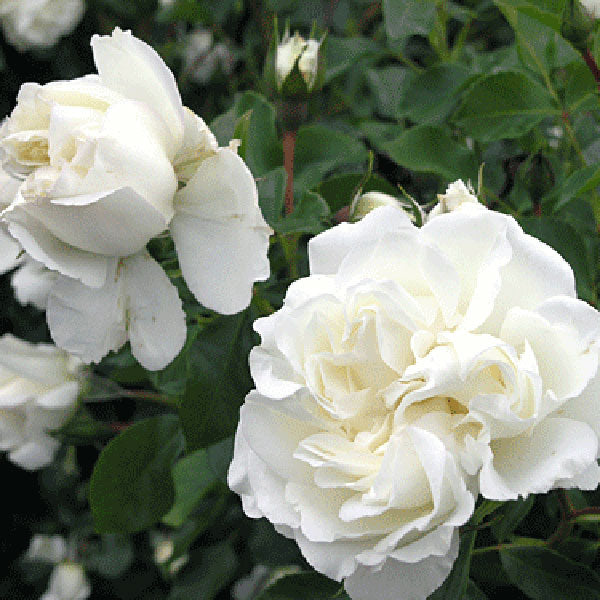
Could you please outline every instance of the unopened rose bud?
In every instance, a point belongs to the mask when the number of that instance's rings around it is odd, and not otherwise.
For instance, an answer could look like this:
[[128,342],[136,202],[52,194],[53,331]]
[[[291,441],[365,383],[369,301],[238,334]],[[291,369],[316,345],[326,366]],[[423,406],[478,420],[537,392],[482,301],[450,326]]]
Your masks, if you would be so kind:
[[287,26],[283,37],[280,41],[276,23],[275,30],[272,44],[267,57],[265,76],[270,85],[275,87],[278,93],[288,98],[294,98],[304,97],[309,94],[320,89],[324,81],[325,69],[325,36],[319,40],[311,38],[306,40],[297,31],[292,37]]
[[369,213],[377,208],[384,206],[395,206],[403,209],[413,223],[418,223],[419,221],[416,211],[420,211],[418,205],[407,202],[385,193],[373,191],[357,195],[350,209],[350,221],[359,221]]

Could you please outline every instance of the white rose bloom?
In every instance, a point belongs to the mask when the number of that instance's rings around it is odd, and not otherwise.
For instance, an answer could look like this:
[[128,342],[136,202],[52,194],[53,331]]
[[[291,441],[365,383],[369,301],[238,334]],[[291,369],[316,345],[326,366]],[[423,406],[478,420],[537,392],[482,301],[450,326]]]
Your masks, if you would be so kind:
[[117,29],[111,37],[93,36],[92,45],[99,73],[70,81],[59,81],[44,85],[24,84],[19,94],[17,106],[0,130],[0,146],[6,170],[29,174],[13,203],[2,213],[10,232],[33,258],[53,269],[93,287],[104,285],[111,257],[130,255],[142,249],[151,238],[166,229],[173,214],[172,198],[178,184],[171,161],[183,138],[183,110],[173,77],[154,50],[130,34]]
[[83,0],[0,0],[0,21],[6,39],[21,51],[34,47],[49,47],[55,45],[60,37],[68,34],[77,26],[83,15],[85,8]]
[[[109,350],[117,349],[130,338],[134,355],[147,369],[162,369],[178,354],[185,340],[185,317],[175,288],[144,249],[149,240],[170,226],[185,280],[197,299],[207,307],[226,314],[238,312],[250,303],[253,283],[269,276],[267,253],[270,230],[260,212],[255,180],[233,146],[221,148],[201,118],[184,108],[172,73],[153,49],[140,40],[117,28],[111,36],[93,36],[92,47],[99,74],[45,85],[25,84],[20,91],[17,106],[0,130],[0,149],[6,170],[27,175],[14,200],[1,214],[10,232],[33,259],[60,273],[47,314],[52,335],[58,345],[88,361],[99,361]],[[98,304],[96,298],[112,298],[109,305]],[[159,331],[157,323],[170,326]],[[90,304],[98,305],[95,312],[89,310]],[[156,284],[162,293],[152,293]]]
[[40,598],[40,600],[86,600],[91,594],[91,587],[82,566],[76,563],[66,561],[57,565],[54,569],[50,577],[48,589]]
[[600,18],[600,0],[580,0],[581,3],[591,16],[595,18]]
[[353,599],[425,599],[448,576],[457,552],[456,527],[469,519],[478,485],[487,498],[507,499],[560,486],[590,489],[598,484],[600,473],[596,462],[600,424],[597,369],[600,314],[576,297],[572,269],[554,250],[524,233],[511,217],[486,210],[460,210],[440,215],[419,230],[399,208],[382,206],[356,224],[344,223],[313,238],[309,244],[310,276],[291,284],[282,309],[255,323],[263,341],[249,356],[255,387],[242,408],[228,484],[241,495],[245,512],[252,517],[268,517],[280,532],[296,540],[306,559],[320,572],[341,581]]
[[9,452],[8,459],[29,471],[49,465],[60,443],[46,432],[62,427],[75,409],[80,385],[79,378],[81,362],[50,344],[31,344],[7,334],[0,338],[0,450]]

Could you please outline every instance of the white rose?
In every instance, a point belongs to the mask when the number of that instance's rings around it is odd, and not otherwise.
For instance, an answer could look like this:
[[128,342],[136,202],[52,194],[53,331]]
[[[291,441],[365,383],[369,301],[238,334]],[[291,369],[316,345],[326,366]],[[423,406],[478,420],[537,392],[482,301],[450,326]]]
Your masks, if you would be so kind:
[[85,600],[91,595],[91,587],[85,573],[84,569],[80,564],[69,562],[63,562],[55,567],[50,577],[48,589],[40,598],[40,600]]
[[173,75],[155,51],[140,40],[117,28],[111,36],[93,36],[92,45],[99,75],[44,85],[24,84],[15,109],[0,131],[0,146],[6,170],[29,175],[2,216],[10,232],[33,259],[60,273],[48,304],[47,320],[55,343],[87,361],[98,360],[130,339],[135,357],[148,369],[162,369],[179,353],[185,340],[185,317],[175,287],[144,249],[148,241],[170,225],[183,275],[194,296],[208,308],[230,315],[244,309],[251,300],[253,282],[269,277],[267,250],[271,231],[261,215],[255,181],[233,144],[222,149],[202,119],[183,107]]
[[173,215],[173,196],[178,184],[171,161],[183,141],[183,108],[172,74],[152,49],[129,33],[117,29],[111,37],[94,36],[92,43],[94,58],[99,74],[68,81],[53,82],[45,85],[23,84],[16,107],[0,131],[0,149],[4,155],[4,169],[29,174],[17,194],[17,199],[2,213],[10,232],[30,255],[47,266],[93,287],[99,287],[105,283],[110,257],[131,255],[142,249],[151,238],[166,229]]
[[228,484],[242,496],[245,512],[252,517],[267,516],[281,533],[296,539],[306,559],[319,571],[341,581],[353,599],[424,599],[444,581],[456,556],[456,527],[468,520],[474,504],[470,491],[480,487],[486,497],[504,499],[561,486],[596,487],[599,477],[597,462],[600,405],[594,392],[600,317],[595,310],[575,298],[573,274],[566,262],[552,249],[524,233],[512,218],[483,208],[441,214],[418,230],[398,207],[377,208],[357,224],[342,224],[313,238],[309,244],[310,276],[291,285],[282,309],[255,324],[263,342],[251,352],[250,365],[256,387],[242,408]]
[[583,6],[593,18],[600,18],[600,0],[579,0]]
[[59,38],[71,32],[82,18],[85,8],[83,0],[0,0],[0,20],[4,34],[9,42],[22,51],[34,47],[49,47],[55,45]]
[[53,346],[46,344],[31,344],[7,334],[0,338],[0,449],[9,452],[8,459],[28,470],[38,469],[50,463],[60,443],[47,432],[61,427],[69,418],[75,408],[80,385],[79,378],[81,362]]

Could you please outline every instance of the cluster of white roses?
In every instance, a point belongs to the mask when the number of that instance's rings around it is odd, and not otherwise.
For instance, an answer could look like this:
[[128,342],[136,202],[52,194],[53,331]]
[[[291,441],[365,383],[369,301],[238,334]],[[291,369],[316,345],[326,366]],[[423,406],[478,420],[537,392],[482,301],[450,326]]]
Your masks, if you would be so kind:
[[27,560],[54,565],[49,581],[47,591],[41,596],[39,600],[86,600],[91,594],[91,587],[82,565],[74,560],[76,553],[73,548],[69,548],[66,540],[59,535],[47,536],[38,534],[32,538],[26,556]]
[[513,218],[486,209],[462,182],[453,183],[421,228],[415,227],[399,206],[378,207],[356,224],[343,223],[313,238],[309,244],[310,275],[290,285],[283,308],[254,324],[263,341],[249,355],[255,388],[246,398],[236,436],[234,458],[229,471],[229,486],[241,496],[247,516],[268,518],[279,532],[296,540],[307,562],[333,579],[345,581],[345,589],[354,600],[423,600],[449,575],[458,551],[458,527],[470,519],[478,493],[490,500],[510,500],[559,487],[592,490],[599,484],[600,387],[599,360],[600,313],[576,297],[573,271],[553,249],[524,233]]
[[[1,190],[6,207],[0,215],[12,239],[0,242],[8,247],[4,268],[13,267],[21,246],[29,257],[12,280],[24,298],[46,307],[48,324],[55,343],[87,362],[95,362],[130,339],[133,354],[146,369],[162,369],[178,354],[186,338],[185,315],[176,289],[145,247],[151,239],[168,229],[175,243],[183,278],[200,303],[225,315],[240,311],[250,303],[253,282],[268,278],[267,246],[271,232],[260,212],[254,178],[236,151],[236,142],[221,148],[203,120],[184,107],[172,73],[151,47],[118,27],[111,36],[93,36],[92,47],[98,74],[43,85],[23,84],[16,107],[0,129],[0,158],[4,171],[22,182],[5,182]],[[39,264],[54,272],[49,275]]]
[[0,0],[0,23],[6,39],[21,51],[36,47],[49,47],[55,45],[59,38],[71,32],[80,21],[85,9],[84,0]]

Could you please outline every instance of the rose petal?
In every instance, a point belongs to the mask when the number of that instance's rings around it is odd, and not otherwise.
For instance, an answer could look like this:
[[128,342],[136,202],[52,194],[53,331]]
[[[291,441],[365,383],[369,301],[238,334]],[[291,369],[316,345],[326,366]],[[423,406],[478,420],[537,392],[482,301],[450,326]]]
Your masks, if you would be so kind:
[[204,160],[185,188],[176,195],[176,214],[171,224],[171,229],[184,279],[195,296],[204,306],[225,314],[233,314],[242,310],[250,303],[253,283],[268,278],[270,270],[267,253],[271,230],[266,224],[258,207],[257,192],[253,177],[239,156],[227,148],[221,148],[217,154]]
[[417,563],[410,563],[400,562],[390,558],[380,570],[375,571],[361,566],[349,577],[344,581],[344,587],[353,600],[370,600],[374,598],[381,600],[424,600],[443,583],[450,573],[453,565],[458,555],[459,545],[458,533],[455,533],[449,551],[443,556],[433,555]]
[[336,273],[346,255],[357,246],[368,247],[388,232],[396,232],[403,229],[412,229],[413,226],[405,212],[401,208],[387,206],[379,208],[371,212],[363,219],[355,224],[343,223],[328,230],[311,239],[309,243],[309,261],[311,274],[332,274]]
[[185,342],[187,330],[182,304],[176,289],[158,263],[145,251],[127,258],[123,262],[124,291],[128,302],[128,329],[132,352],[141,365],[148,370],[158,370],[167,366],[179,353]]
[[169,129],[172,139],[169,155],[173,158],[183,139],[184,119],[182,102],[174,76],[154,49],[143,41],[133,36],[130,31],[123,31],[117,27],[110,36],[93,35],[91,42],[95,64],[103,84],[131,99],[138,100],[151,106],[157,114],[163,118]]
[[497,500],[510,500],[533,493],[544,493],[556,486],[558,481],[567,480],[577,477],[595,462],[598,448],[598,438],[588,425],[570,419],[549,417],[536,426],[529,436],[523,435],[516,437],[491,441],[491,451],[480,473],[480,491],[485,498]]

